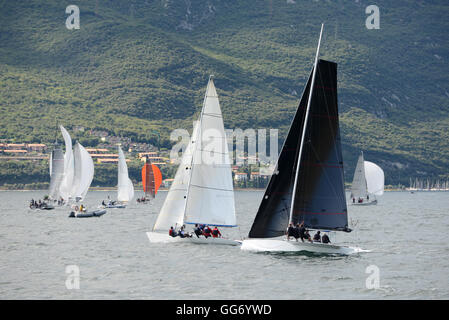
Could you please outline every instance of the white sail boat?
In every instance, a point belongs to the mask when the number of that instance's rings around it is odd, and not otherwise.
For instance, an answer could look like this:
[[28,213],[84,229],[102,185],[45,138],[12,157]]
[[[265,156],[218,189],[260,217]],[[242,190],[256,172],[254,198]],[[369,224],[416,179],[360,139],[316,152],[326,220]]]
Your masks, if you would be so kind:
[[249,233],[249,239],[243,240],[241,250],[268,252],[311,252],[331,254],[350,254],[358,251],[358,249],[334,244],[314,242],[290,241],[286,239],[285,234],[290,223],[294,225],[303,223],[304,227],[311,230],[351,232],[348,226],[347,208],[344,189],[344,176],[340,137],[337,95],[337,63],[318,59],[321,39],[323,30],[322,26],[313,68],[277,162],[276,168],[270,180]]
[[186,238],[172,237],[168,234],[170,227],[180,227],[186,224],[202,224],[211,226],[230,227],[235,227],[236,223],[232,177],[228,149],[219,101],[213,81],[213,76],[211,76],[208,83],[200,117],[194,128],[190,141],[184,153],[172,184],[155,223],[152,232],[146,232],[150,242],[163,242],[190,241],[196,243],[207,243],[231,245],[239,245],[238,241],[221,238],[196,238],[195,236]]
[[128,170],[125,157],[122,149],[118,145],[118,176],[117,195],[117,199],[118,203],[113,202],[105,203],[100,207],[107,208],[125,208],[127,203],[134,198],[134,189],[133,184],[128,174]]
[[357,163],[351,188],[351,193],[350,198],[353,205],[373,205],[377,204],[376,196],[380,196],[383,195],[384,189],[384,172],[379,166],[371,162],[364,160],[363,152],[361,152]]

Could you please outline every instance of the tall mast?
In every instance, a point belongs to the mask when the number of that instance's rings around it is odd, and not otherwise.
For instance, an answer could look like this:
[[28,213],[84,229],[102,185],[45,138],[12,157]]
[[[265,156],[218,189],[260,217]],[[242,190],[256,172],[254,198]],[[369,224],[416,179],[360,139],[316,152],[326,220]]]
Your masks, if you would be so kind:
[[292,194],[290,213],[289,223],[293,222],[292,221],[297,185],[302,154],[306,130],[308,119],[314,85],[317,67],[320,47],[324,25],[322,23],[321,28],[320,35],[314,63],[314,67],[312,77],[308,100],[305,116],[304,125],[302,133],[299,152],[298,157],[296,170],[295,177]]

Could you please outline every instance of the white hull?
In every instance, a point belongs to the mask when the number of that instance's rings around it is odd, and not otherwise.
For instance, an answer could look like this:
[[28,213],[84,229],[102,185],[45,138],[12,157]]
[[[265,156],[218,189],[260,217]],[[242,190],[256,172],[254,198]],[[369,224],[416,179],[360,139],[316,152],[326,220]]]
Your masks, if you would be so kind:
[[241,244],[242,242],[240,241],[228,239],[218,238],[214,238],[210,237],[206,239],[207,238],[202,237],[198,238],[194,235],[192,237],[188,238],[189,241],[196,244],[203,244],[222,245],[227,245],[236,246]]
[[308,252],[326,254],[336,254],[347,255],[363,251],[361,249],[352,247],[340,246],[331,244],[315,243],[297,241],[293,240],[293,241],[269,239],[247,239],[243,241],[241,248],[243,250],[259,252]]
[[182,238],[178,236],[176,237],[171,237],[168,233],[151,232],[147,232],[147,237],[151,243],[167,243],[184,242],[188,242],[198,244],[226,245],[236,246],[241,244],[241,241],[219,238],[214,238],[210,237],[206,239],[205,237],[198,238],[194,235],[193,237],[188,237]]
[[360,206],[373,205],[377,205],[377,200],[374,200],[370,202],[364,202],[360,203],[356,202],[353,203],[351,202],[352,205]]
[[188,238],[173,237],[168,234],[168,232],[166,233],[152,232],[148,232],[146,233],[148,238],[151,243],[171,243],[184,241]]

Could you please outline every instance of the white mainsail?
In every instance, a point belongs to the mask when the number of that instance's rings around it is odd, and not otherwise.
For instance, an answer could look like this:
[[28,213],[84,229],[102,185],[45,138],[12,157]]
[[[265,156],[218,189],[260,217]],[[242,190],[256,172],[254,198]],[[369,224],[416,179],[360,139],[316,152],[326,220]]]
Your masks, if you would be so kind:
[[187,191],[190,177],[193,150],[196,142],[198,122],[194,127],[190,140],[184,152],[179,166],[175,175],[175,177],[164,202],[153,228],[154,231],[164,231],[169,230],[172,225],[173,227],[183,225]]
[[359,156],[354,175],[353,180],[351,187],[351,199],[354,198],[356,199],[361,198],[365,198],[367,194],[367,184],[366,180],[365,173],[364,161],[363,152],[361,152],[360,156]]
[[82,145],[77,142],[74,148],[74,162],[75,166],[73,182],[73,197],[78,200],[83,200],[86,195],[94,176],[94,166],[93,161],[90,155]]
[[132,200],[134,196],[134,191],[133,184],[131,180],[128,175],[128,170],[125,157],[122,149],[118,145],[118,155],[119,153],[118,162],[118,181],[117,200],[121,202],[127,202]]
[[236,226],[236,222],[231,168],[226,137],[223,120],[218,98],[212,77],[210,77],[206,92],[198,129],[198,143],[194,146],[193,162],[184,219],[185,223],[192,224],[203,224],[232,227]]
[[60,129],[64,139],[65,144],[64,165],[64,171],[63,178],[61,182],[59,191],[60,195],[64,200],[68,200],[68,199],[73,197],[73,191],[74,165],[74,160],[72,146],[72,141],[70,136],[66,129],[60,124]]
[[55,200],[59,198],[60,194],[59,190],[64,176],[64,156],[61,148],[57,147],[52,151],[50,158],[50,176],[49,195],[50,199],[54,199]]
[[368,193],[373,194],[378,196],[383,195],[384,189],[384,173],[382,169],[377,165],[373,163],[368,161],[364,161],[365,173]]
[[217,94],[211,77],[208,84],[200,117],[194,128],[189,144],[185,150],[171,187],[154,226],[152,231],[167,231],[171,226],[175,227],[188,223],[193,223],[232,227],[236,224],[231,168],[225,132]]

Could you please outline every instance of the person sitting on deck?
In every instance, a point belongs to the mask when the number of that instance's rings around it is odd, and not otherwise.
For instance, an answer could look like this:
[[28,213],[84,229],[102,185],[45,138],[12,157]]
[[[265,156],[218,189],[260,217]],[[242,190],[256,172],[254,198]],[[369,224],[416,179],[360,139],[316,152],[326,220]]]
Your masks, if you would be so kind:
[[295,232],[295,228],[293,227],[293,223],[290,223],[287,230],[286,235],[287,233],[287,239],[289,242],[290,238],[290,237],[294,237]]
[[363,198],[359,198],[358,201],[358,203],[363,203]]
[[316,231],[318,232],[314,235],[313,240],[315,242],[321,242],[321,238],[320,231]]
[[304,220],[299,226],[299,237],[300,237],[302,242],[304,242],[304,239],[306,239],[311,242],[312,242],[312,240],[309,233],[304,226]]
[[199,236],[203,234],[203,233],[202,229],[197,225],[199,224],[195,224],[194,232],[198,239],[199,237]]
[[322,237],[322,243],[329,243],[331,242],[327,234],[324,234]]
[[211,233],[212,231],[209,226],[206,225],[204,228],[203,233],[203,235],[207,238],[211,236]]
[[181,238],[189,237],[189,235],[185,233],[184,226],[182,226],[179,231],[178,234]]
[[353,197],[352,200],[353,203],[355,203],[355,197]]
[[171,226],[169,232],[169,236],[176,237],[177,235],[176,231],[174,230],[173,226]]
[[215,227],[212,231],[212,237],[215,238],[222,237],[221,233],[217,227],[216,225]]

